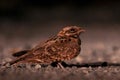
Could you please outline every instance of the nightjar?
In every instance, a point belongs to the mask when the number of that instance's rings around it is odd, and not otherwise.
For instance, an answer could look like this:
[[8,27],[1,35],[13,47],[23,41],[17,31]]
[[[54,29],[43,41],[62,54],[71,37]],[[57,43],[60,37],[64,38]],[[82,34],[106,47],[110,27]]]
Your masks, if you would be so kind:
[[51,64],[53,62],[57,62],[59,63],[63,61],[70,60],[74,58],[79,55],[79,54],[81,50],[81,41],[79,37],[80,34],[85,31],[85,30],[80,27],[74,26],[69,26],[65,27],[55,36],[49,39],[42,44],[38,44],[38,45],[30,50],[26,50],[14,53],[13,56],[18,58],[16,58],[16,59],[10,62],[10,65],[21,63],[34,63],[47,64]]

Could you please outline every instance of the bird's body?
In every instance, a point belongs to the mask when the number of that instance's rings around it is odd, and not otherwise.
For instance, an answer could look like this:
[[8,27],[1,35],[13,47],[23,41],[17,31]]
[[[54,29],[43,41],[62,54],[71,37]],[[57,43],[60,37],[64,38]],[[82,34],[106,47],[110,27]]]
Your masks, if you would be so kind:
[[17,57],[16,59],[10,62],[10,66],[11,65],[19,63],[36,63],[45,64],[49,64],[53,62],[59,62],[67,60],[70,60],[74,58],[78,55],[79,55],[81,49],[80,44],[81,46],[81,41],[79,37],[80,33],[84,31],[84,30],[79,27],[73,26],[69,26],[71,27],[66,27],[61,30],[57,35],[49,39],[42,44],[38,44],[37,46],[30,50],[22,51],[18,52],[13,54],[13,56]]

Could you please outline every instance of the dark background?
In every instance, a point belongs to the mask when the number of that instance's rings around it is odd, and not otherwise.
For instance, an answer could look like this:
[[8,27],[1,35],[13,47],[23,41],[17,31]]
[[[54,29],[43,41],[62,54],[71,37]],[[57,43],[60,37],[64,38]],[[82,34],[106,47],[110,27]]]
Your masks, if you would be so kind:
[[[99,53],[99,50],[106,51],[107,49],[110,55],[112,51],[112,50],[117,49],[115,48],[119,49],[119,45],[120,37],[119,38],[120,30],[120,15],[120,1],[116,0],[78,0],[80,1],[74,0],[49,0],[51,1],[45,0],[0,0],[0,51],[3,59],[3,56],[8,56],[11,50],[15,48],[21,48],[21,46],[24,50],[26,48],[35,46],[35,45],[53,35],[57,34],[58,31],[65,26],[72,25],[80,26],[86,29],[86,33],[85,33],[81,35],[82,41],[82,49],[81,56],[83,57],[92,52],[97,50]],[[93,57],[89,59],[87,60],[90,61]],[[101,57],[100,60],[103,60],[103,57]],[[116,52],[120,54],[120,51]],[[118,63],[120,60],[118,59],[117,60]],[[77,61],[81,61],[81,59],[79,60]],[[105,54],[104,54],[102,55],[107,55]],[[100,57],[100,56],[101,55],[97,56]],[[112,58],[111,61],[113,61]]]
[[[120,11],[120,1],[118,1],[112,0],[114,1],[106,0],[78,0],[80,1],[74,0],[65,0],[67,1],[61,0],[50,0],[52,1],[44,0],[5,0],[1,0],[0,3],[0,32],[5,32],[5,34],[13,35],[17,32],[20,32],[20,34],[23,34],[22,31],[26,33],[24,35],[29,36],[30,32],[35,33],[37,33],[43,31],[53,31],[55,27],[63,27],[69,25],[73,25],[86,27],[90,27],[89,25],[93,24],[104,25],[108,24],[114,26],[118,25],[120,21],[120,15],[119,17]],[[107,27],[111,27],[111,26],[101,26],[101,28]],[[94,27],[98,27],[100,26],[96,26]],[[53,28],[50,28],[51,27]],[[23,31],[24,30],[26,31]],[[39,31],[36,31],[37,30]],[[28,35],[27,34],[28,32]]]

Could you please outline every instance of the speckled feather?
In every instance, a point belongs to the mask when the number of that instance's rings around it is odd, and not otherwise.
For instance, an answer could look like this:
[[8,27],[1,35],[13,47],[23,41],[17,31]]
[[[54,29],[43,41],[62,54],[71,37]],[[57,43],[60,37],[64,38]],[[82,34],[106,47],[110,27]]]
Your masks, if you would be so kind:
[[[30,50],[26,51],[27,52],[21,55],[15,57],[18,57],[14,60],[10,62],[11,66],[12,64],[21,63],[25,63],[23,62],[27,63],[29,62],[32,63],[48,64],[49,64],[53,62],[59,62],[67,60],[70,60],[74,58],[78,55],[79,55],[81,49],[80,44],[81,46],[81,41],[79,37],[80,33],[85,31],[82,28],[74,26],[69,26],[64,28],[57,34],[57,35],[51,38],[46,41],[41,45],[41,44],[38,45],[34,48]],[[16,53],[14,54],[17,54],[22,53],[20,52]],[[72,31],[73,30],[75,31]]]

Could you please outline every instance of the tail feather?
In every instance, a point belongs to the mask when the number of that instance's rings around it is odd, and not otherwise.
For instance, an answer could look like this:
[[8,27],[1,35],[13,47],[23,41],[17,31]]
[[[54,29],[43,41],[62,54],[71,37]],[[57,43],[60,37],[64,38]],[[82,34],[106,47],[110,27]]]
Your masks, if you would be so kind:
[[12,54],[12,56],[17,57],[17,58],[12,61],[8,62],[7,62],[4,64],[2,65],[4,66],[9,63],[9,65],[12,65],[22,60],[27,56],[29,55],[29,51],[31,50],[23,50],[25,51],[20,51]]
[[29,50],[22,50],[24,51],[20,51],[12,54],[13,57],[19,57],[27,53]]

